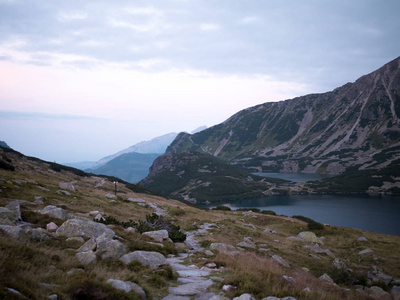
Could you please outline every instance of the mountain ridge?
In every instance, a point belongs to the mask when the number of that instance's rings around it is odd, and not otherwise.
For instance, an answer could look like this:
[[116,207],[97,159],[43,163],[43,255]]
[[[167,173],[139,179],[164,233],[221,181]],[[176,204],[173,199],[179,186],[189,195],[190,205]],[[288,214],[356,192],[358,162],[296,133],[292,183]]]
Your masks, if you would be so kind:
[[[250,171],[267,172],[292,172],[340,174],[351,168],[356,166],[360,169],[367,169],[373,167],[385,167],[400,156],[400,58],[397,58],[375,71],[361,77],[353,83],[348,83],[327,93],[311,94],[279,102],[269,102],[248,108],[238,112],[223,122],[196,134],[180,133],[167,149],[166,153],[178,153],[186,150],[197,151],[210,154],[231,164],[243,166]],[[376,159],[384,150],[388,154],[382,159]]]

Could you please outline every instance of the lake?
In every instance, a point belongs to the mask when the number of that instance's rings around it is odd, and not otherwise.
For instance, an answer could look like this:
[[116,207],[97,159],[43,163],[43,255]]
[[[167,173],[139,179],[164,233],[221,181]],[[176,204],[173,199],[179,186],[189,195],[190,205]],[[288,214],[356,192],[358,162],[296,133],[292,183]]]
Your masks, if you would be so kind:
[[[310,218],[318,222],[335,226],[341,226],[354,228],[394,235],[400,235],[400,196],[376,196],[360,195],[356,196],[334,195],[281,195],[277,196],[272,196],[250,200],[218,203],[218,205],[226,205],[234,210],[240,208],[257,208],[261,210],[272,210],[278,214],[287,216],[300,215]],[[321,179],[327,175],[311,174],[260,173],[256,173],[260,175],[284,179],[296,182],[303,182]]]

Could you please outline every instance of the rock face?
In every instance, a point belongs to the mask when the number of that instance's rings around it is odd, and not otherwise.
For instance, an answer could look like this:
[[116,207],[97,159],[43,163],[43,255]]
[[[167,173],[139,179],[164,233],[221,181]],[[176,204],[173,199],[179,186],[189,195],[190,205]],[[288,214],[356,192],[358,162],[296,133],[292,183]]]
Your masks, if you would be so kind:
[[128,264],[134,261],[138,261],[140,263],[145,266],[149,266],[152,269],[156,269],[160,266],[166,264],[166,258],[161,254],[157,252],[145,251],[136,251],[123,255],[120,259],[124,264]]
[[79,236],[92,238],[93,237],[98,237],[103,234],[108,235],[106,236],[113,237],[115,234],[115,232],[107,227],[103,224],[90,221],[84,221],[77,219],[70,219],[65,222],[57,229],[56,233],[63,236],[74,237]]

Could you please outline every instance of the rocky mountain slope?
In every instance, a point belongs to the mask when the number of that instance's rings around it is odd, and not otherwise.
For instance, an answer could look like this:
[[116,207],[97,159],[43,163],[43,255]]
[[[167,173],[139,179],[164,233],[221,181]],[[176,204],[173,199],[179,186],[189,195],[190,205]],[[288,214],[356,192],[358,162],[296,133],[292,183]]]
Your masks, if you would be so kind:
[[292,218],[251,211],[203,210],[141,191],[136,186],[123,183],[118,185],[117,195],[114,195],[114,178],[97,177],[75,169],[25,156],[10,149],[0,147],[0,158],[13,168],[0,168],[0,299],[13,299],[215,299],[279,299],[290,296],[294,299],[399,299],[400,271],[398,267],[400,237],[346,228],[317,225],[306,218]]
[[240,111],[222,123],[196,134],[181,133],[167,149],[167,153],[180,153],[187,150],[196,151],[210,154],[234,165],[245,167],[250,171],[267,172],[294,172],[340,174],[350,169],[378,169],[389,165],[400,157],[400,58],[397,58],[379,69],[358,79],[353,83],[349,83],[330,92],[319,94],[312,94],[280,102],[266,103]]

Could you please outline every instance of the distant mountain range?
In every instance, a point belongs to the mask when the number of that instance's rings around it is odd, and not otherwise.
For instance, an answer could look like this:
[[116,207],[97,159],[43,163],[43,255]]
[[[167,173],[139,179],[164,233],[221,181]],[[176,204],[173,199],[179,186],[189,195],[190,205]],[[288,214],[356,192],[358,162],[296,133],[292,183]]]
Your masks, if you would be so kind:
[[[174,157],[186,152],[207,154],[233,166],[252,172],[286,172],[293,173],[352,174],[351,178],[357,178],[358,174],[366,177],[360,181],[369,182],[374,185],[355,185],[349,190],[361,192],[371,191],[390,192],[400,183],[396,173],[391,176],[387,172],[395,172],[393,166],[400,165],[400,57],[373,72],[360,78],[355,83],[348,83],[330,92],[319,94],[312,94],[284,101],[265,103],[240,111],[224,122],[195,134],[180,133],[168,148],[165,155],[156,160],[148,177],[140,183],[145,187],[163,185],[162,178],[167,169],[161,164],[180,163]],[[184,194],[176,190],[169,194],[182,198],[191,198],[191,194],[195,194],[195,188],[187,173],[177,173],[173,176],[176,181],[181,180],[192,184],[192,189],[187,183]],[[371,179],[374,175],[374,169],[378,175],[374,180],[368,181],[367,177]],[[327,184],[318,186],[327,188],[333,185]],[[210,184],[208,188],[217,188]],[[196,165],[195,159],[190,163]],[[373,170],[368,173],[362,170]],[[354,181],[348,180],[347,185]],[[196,182],[199,187],[202,182]]]

